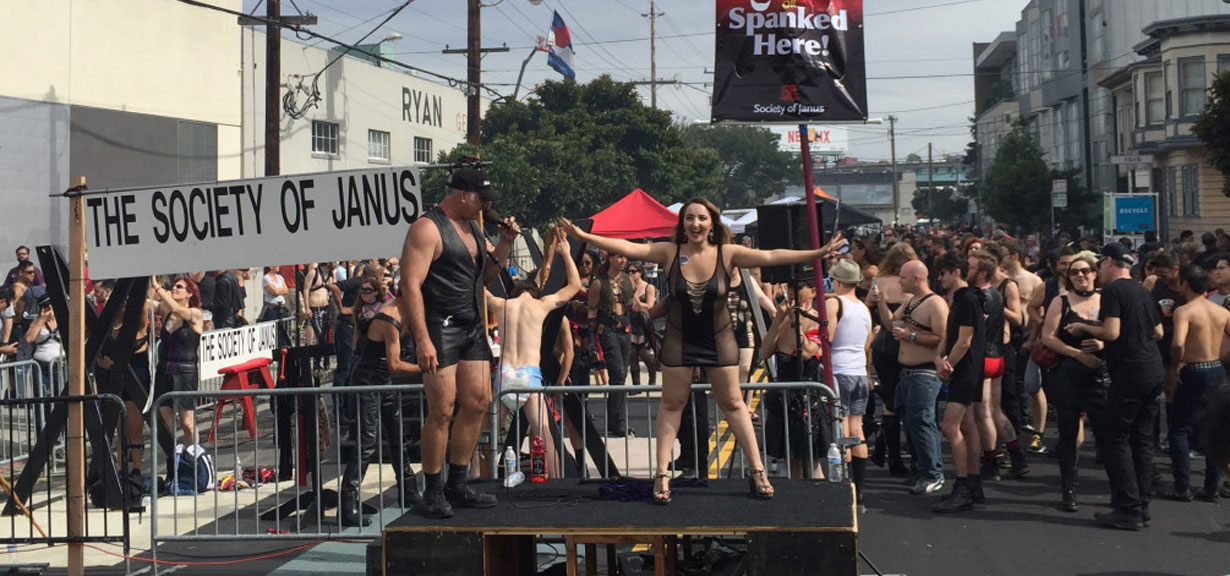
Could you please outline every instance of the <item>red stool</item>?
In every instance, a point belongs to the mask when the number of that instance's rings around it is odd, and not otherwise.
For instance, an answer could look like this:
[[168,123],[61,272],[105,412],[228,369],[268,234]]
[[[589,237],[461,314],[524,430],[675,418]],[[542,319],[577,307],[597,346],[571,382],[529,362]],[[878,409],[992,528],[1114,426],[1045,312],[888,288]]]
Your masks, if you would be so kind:
[[[275,386],[269,367],[272,362],[272,358],[257,358],[238,365],[223,368],[218,371],[224,376],[221,390],[245,390],[256,389],[262,386],[271,389]],[[255,411],[251,396],[240,397],[220,397],[215,408],[215,418],[207,442],[213,442],[223,407],[237,402],[242,405],[245,425],[251,438],[258,438],[258,431],[255,420]],[[250,374],[254,372],[258,374],[256,379],[250,381]]]

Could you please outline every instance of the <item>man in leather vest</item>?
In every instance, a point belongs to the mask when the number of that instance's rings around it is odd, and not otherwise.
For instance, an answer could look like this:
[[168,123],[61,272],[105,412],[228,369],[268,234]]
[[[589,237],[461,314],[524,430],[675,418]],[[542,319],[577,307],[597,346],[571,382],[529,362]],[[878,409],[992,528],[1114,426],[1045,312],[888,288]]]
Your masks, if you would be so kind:
[[[499,197],[484,174],[475,167],[462,167],[451,175],[446,198],[411,226],[403,248],[400,280],[406,309],[423,376],[428,405],[427,418],[423,426],[422,455],[425,483],[421,513],[430,518],[451,518],[454,506],[486,508],[496,505],[496,496],[479,492],[467,484],[468,468],[492,395],[489,364],[491,357],[482,310],[483,287],[507,264],[507,257],[519,230],[513,218],[505,220],[499,243],[489,256],[486,239],[476,222],[483,210]],[[447,447],[449,459],[447,482],[442,474]],[[458,411],[450,433],[455,403]],[[494,260],[494,266],[486,266],[488,257]]]

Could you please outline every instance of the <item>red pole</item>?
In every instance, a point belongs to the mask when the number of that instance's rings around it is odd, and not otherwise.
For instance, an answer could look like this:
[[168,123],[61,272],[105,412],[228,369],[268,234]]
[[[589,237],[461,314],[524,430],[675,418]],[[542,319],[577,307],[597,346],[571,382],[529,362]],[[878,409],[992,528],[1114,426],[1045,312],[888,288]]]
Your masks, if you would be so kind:
[[[810,152],[807,124],[800,124],[799,128],[804,181],[811,249],[819,249],[822,245],[819,225],[816,199],[814,191],[813,164]],[[825,306],[824,265],[822,259],[816,259],[813,263],[817,299],[815,307],[820,319],[820,332],[824,384],[836,392],[831,371],[831,343],[828,336],[828,329],[827,307]]]

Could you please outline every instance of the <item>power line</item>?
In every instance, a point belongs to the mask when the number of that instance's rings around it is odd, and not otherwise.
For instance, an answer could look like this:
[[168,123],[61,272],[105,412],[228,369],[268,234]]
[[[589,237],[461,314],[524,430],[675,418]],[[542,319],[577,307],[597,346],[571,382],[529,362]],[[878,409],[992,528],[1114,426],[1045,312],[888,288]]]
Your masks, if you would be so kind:
[[[288,26],[280,22],[257,16],[249,15],[243,12],[212,5],[199,0],[174,0],[180,3],[236,16],[241,16],[265,25],[277,28],[286,28],[309,37],[323,40],[351,50],[358,49],[353,44],[349,44],[328,36],[297,26]],[[414,66],[374,53],[365,53],[371,58],[417,72],[444,81],[451,87],[464,86],[470,84],[465,80],[456,78]],[[479,87],[500,99],[503,95],[488,87],[480,84]]]
[[888,15],[929,9],[980,2],[984,0],[960,0],[939,4],[915,7],[881,12],[869,13],[864,14],[864,16],[875,16]]
[[909,109],[878,112],[884,114],[895,114],[931,110],[952,107],[974,103],[974,100],[968,100],[957,102],[933,106]]
[[[350,52],[354,48],[348,47],[329,61],[313,76],[310,89],[305,88],[301,79],[296,89],[288,91],[283,98],[284,111],[290,118],[299,119],[321,99],[318,84],[320,76],[330,67]],[[356,46],[372,35],[399,14],[415,0],[406,0],[370,31],[356,42]],[[307,98],[301,107],[295,105],[295,95],[298,91],[306,94]]]

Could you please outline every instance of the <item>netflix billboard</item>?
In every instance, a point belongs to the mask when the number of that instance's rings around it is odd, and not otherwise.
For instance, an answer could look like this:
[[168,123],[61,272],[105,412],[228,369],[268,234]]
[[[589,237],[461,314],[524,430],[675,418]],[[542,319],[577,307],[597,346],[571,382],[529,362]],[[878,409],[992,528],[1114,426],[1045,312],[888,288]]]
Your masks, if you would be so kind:
[[867,119],[866,79],[862,0],[717,0],[714,92],[711,113],[713,122],[792,123],[859,121]]

